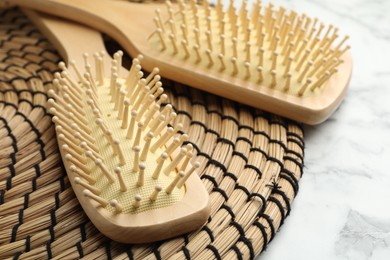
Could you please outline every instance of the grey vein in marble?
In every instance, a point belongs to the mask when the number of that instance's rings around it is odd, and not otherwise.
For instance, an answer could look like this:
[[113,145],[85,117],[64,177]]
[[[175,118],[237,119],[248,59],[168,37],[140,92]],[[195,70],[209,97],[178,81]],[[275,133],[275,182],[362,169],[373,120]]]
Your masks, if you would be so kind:
[[[375,254],[382,254],[386,251],[390,257],[390,220],[384,222],[375,218],[362,215],[356,211],[350,209],[346,223],[339,234],[339,238],[335,245],[336,254],[347,258],[348,259],[369,259],[375,256]],[[375,252],[376,249],[379,252]]]

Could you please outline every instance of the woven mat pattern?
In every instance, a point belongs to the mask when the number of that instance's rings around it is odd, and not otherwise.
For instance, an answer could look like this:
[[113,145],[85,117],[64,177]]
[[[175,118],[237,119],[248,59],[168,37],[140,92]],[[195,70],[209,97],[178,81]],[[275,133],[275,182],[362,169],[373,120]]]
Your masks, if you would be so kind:
[[177,119],[183,122],[197,153],[197,160],[201,162],[199,174],[210,195],[212,211],[207,224],[199,230],[177,238],[152,244],[136,245],[124,245],[109,240],[94,227],[83,212],[72,190],[61,162],[50,116],[45,109],[47,98],[46,91],[52,87],[51,82],[60,57],[47,41],[18,9],[0,10],[0,259],[72,259],[76,258],[95,259],[214,259],[252,259],[265,249],[290,212],[290,206],[298,191],[298,182],[302,176],[304,143],[302,129],[299,124],[256,110],[168,81],[164,82],[172,104],[179,115]]

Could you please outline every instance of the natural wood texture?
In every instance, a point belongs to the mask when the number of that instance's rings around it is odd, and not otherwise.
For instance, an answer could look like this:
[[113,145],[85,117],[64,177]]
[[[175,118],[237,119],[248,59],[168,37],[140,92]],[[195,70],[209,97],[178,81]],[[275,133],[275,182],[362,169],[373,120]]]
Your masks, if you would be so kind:
[[[101,140],[107,138],[106,134],[100,135],[100,124],[96,125],[92,110],[88,110],[87,100],[89,95],[81,85],[76,88],[70,84],[67,91],[57,85],[61,94],[68,93],[71,98],[73,93],[75,102],[71,111],[76,118],[68,118],[64,111],[69,111],[63,104],[67,103],[60,95],[49,91],[49,96],[55,97],[56,101],[49,101],[50,112],[54,114],[53,120],[57,125],[56,129],[61,153],[68,176],[76,194],[84,210],[94,224],[103,234],[114,240],[125,243],[145,243],[170,238],[194,230],[204,224],[209,214],[208,195],[197,174],[191,174],[183,187],[175,188],[180,176],[174,169],[180,161],[173,151],[164,166],[172,165],[170,170],[155,180],[151,177],[160,155],[165,150],[164,146],[158,149],[154,153],[150,152],[146,161],[147,149],[146,142],[141,138],[137,144],[141,148],[146,147],[142,152],[139,165],[140,169],[139,173],[132,173],[134,155],[131,151],[131,145],[136,137],[132,140],[126,137],[127,127],[123,129],[121,120],[116,119],[115,112],[110,103],[110,79],[107,79],[105,84],[99,84],[98,77],[95,81],[98,100],[102,118],[119,142],[107,143]],[[57,47],[67,60],[82,57],[84,52],[93,53],[100,51],[105,47],[100,34],[85,27],[25,10],[25,12]],[[164,185],[163,190],[157,198],[149,201],[149,195],[152,196],[154,185],[159,182]],[[77,128],[81,133],[83,140],[77,140],[73,134],[69,134],[70,128],[74,122],[78,122]],[[144,192],[143,201],[131,204],[134,192]],[[125,101],[117,94],[113,101],[118,105],[118,110]],[[111,59],[106,59],[105,66],[105,72],[109,71]],[[152,127],[145,124],[143,132],[147,133]],[[159,133],[156,132],[153,144],[159,139]],[[79,120],[76,115],[87,115]],[[141,168],[141,163],[146,163],[146,169]],[[122,168],[122,172],[116,170],[117,165]],[[156,114],[150,122],[157,121]],[[100,155],[103,161],[96,163]],[[123,68],[119,73],[125,76]],[[118,82],[125,84],[118,76]],[[147,115],[146,111],[139,121]],[[84,64],[80,60],[75,63]],[[65,71],[73,71],[70,67]],[[76,102],[82,102],[82,107]],[[112,147],[115,153],[112,157]],[[104,117],[112,113],[111,117]],[[175,184],[169,186],[170,181]],[[113,194],[104,190],[110,190]],[[135,108],[133,103],[130,107]],[[81,122],[86,120],[85,125]],[[84,146],[81,141],[85,142]]]
[[[95,0],[91,1],[63,0],[12,0],[12,4],[17,4],[77,21],[98,29],[106,33],[119,42],[132,57],[141,53],[145,56],[144,65],[146,69],[151,70],[157,63],[163,76],[215,94],[281,115],[295,120],[310,124],[317,124],[322,122],[331,115],[341,102],[345,94],[352,73],[352,62],[351,55],[348,51],[343,53],[340,59],[345,61],[337,66],[338,72],[332,75],[329,80],[320,83],[324,84],[323,89],[315,95],[298,95],[270,88],[265,85],[238,77],[231,66],[237,66],[243,75],[247,69],[242,62],[229,65],[228,71],[233,70],[233,75],[216,70],[212,70],[207,66],[201,66],[177,55],[172,55],[172,51],[168,52],[161,51],[161,46],[151,43],[150,37],[155,31],[155,10],[164,8],[164,4],[136,4],[119,1]],[[200,55],[211,63],[217,63],[210,54],[202,52]],[[186,47],[176,42],[172,42],[173,49],[177,49],[173,54]],[[270,73],[268,82],[273,86],[276,79],[277,70],[274,74]],[[298,78],[303,72],[298,75],[295,71],[291,71],[294,79]],[[303,83],[313,82],[309,79],[303,79]],[[328,78],[323,70],[321,77]],[[168,16],[161,14],[163,21]],[[218,34],[213,34],[213,38],[219,38]],[[307,85],[302,84],[301,88],[306,89]],[[329,38],[330,43],[334,38]],[[300,42],[298,35],[297,42]]]

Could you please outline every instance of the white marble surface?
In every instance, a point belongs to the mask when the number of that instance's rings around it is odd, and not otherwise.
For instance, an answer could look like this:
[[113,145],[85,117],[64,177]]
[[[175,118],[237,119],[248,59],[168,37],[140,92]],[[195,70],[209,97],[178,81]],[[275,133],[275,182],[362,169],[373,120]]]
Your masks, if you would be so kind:
[[343,1],[331,0],[274,0],[274,4],[283,5],[294,10],[316,16],[326,23],[332,23],[340,28],[341,32],[350,35],[350,42],[354,63],[354,71],[349,91],[343,104],[329,120],[318,126],[305,128],[306,154],[305,159],[306,169],[300,184],[300,191],[293,205],[291,214],[267,250],[260,258],[268,260],[291,259],[314,259],[361,260],[366,259],[385,260],[390,259],[390,170],[390,32],[390,0],[347,0]]
[[267,260],[314,259],[388,260],[390,257],[390,131],[390,0],[385,0],[273,0],[274,4],[279,5],[320,18],[326,24],[332,23],[340,28],[341,33],[350,35],[349,43],[352,47],[352,53],[354,61],[354,71],[349,91],[343,104],[329,120],[318,126],[305,128],[306,153],[305,162],[306,166],[304,175],[300,183],[300,191],[292,207],[292,211],[279,232],[266,251],[258,258]]

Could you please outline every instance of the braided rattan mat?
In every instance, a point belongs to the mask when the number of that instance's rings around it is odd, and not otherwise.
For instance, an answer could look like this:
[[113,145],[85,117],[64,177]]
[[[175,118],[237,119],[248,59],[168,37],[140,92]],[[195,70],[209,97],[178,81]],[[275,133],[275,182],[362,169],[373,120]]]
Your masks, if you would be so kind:
[[200,172],[203,182],[210,194],[212,213],[207,224],[200,230],[178,238],[153,244],[139,245],[123,245],[111,241],[98,232],[84,214],[70,186],[60,160],[51,119],[45,108],[47,97],[45,93],[51,86],[52,75],[57,69],[57,63],[60,59],[55,50],[18,9],[0,11],[0,259],[44,259],[48,258],[67,259],[79,258],[96,259],[112,258],[125,259],[165,259],[170,257],[178,259],[192,258],[201,259],[242,259],[253,258],[261,252],[272,239],[290,211],[290,206],[298,190],[298,182],[302,174],[303,156],[303,135],[301,127],[295,123],[218,98],[168,81],[170,98],[179,115],[177,119],[183,121],[191,142],[197,150],[197,159],[202,163]]

